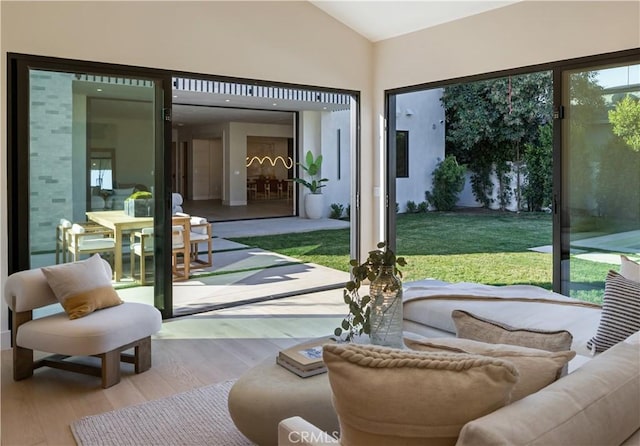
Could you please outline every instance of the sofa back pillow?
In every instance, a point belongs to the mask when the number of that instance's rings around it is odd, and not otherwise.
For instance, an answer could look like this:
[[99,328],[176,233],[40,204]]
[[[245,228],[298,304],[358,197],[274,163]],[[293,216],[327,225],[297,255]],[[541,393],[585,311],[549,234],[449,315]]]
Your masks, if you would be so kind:
[[512,390],[518,379],[518,373],[513,365],[500,359],[459,353],[421,352],[366,345],[346,344],[328,344],[323,346],[323,358],[328,370],[328,377],[333,395],[333,402],[340,422],[341,434],[340,443],[344,446],[381,446],[454,445],[462,426],[470,420],[489,413],[509,403]]
[[570,350],[573,339],[572,334],[566,330],[552,331],[516,328],[500,322],[482,318],[462,310],[454,310],[451,315],[456,329],[457,337],[493,344],[508,344],[554,352],[558,352]]
[[405,338],[405,345],[410,349],[422,351],[438,351],[474,354],[506,360],[514,364],[519,373],[519,379],[513,390],[512,397],[512,402],[520,399],[545,387],[560,378],[564,367],[576,355],[574,351],[553,352],[505,344],[492,344],[465,339],[455,338],[437,338],[413,339]]

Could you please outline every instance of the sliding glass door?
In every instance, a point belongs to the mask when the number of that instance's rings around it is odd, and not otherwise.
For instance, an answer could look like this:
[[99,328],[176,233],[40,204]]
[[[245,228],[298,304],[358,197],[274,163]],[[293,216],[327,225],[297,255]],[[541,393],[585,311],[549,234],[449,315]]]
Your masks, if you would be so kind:
[[[105,73],[90,64],[85,65],[19,57],[11,60],[12,75],[12,119],[10,123],[10,197],[14,211],[10,217],[10,233],[13,237],[10,246],[10,272],[84,259],[96,253],[109,260],[114,271],[113,280],[123,299],[137,300],[155,304],[161,310],[170,309],[171,257],[164,247],[167,195],[164,146],[165,134],[163,79],[138,76],[115,72]],[[155,272],[150,287],[139,287],[136,293],[126,291],[144,280],[140,275],[140,258],[134,259],[130,235],[149,227],[155,234],[155,256],[149,256],[147,271]],[[148,197],[146,213],[139,209],[133,214],[125,210],[125,200],[136,193]]]
[[562,203],[561,242],[562,246],[561,273],[561,293],[599,302],[602,297],[605,277],[609,268],[617,271],[621,254],[637,258],[640,254],[640,125],[637,120],[640,115],[640,58],[632,62],[568,70],[562,73],[563,90],[562,151]]

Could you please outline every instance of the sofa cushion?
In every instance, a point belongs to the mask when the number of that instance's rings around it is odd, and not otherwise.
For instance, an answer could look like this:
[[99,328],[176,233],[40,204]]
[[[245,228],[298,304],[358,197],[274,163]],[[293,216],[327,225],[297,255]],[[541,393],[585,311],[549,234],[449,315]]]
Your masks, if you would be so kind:
[[636,282],[640,282],[640,264],[630,259],[626,255],[621,255],[621,263],[620,274],[627,279],[632,280]]
[[342,446],[362,445],[373,446],[453,445],[463,425],[471,420],[500,408],[510,401],[510,395],[519,375],[512,363],[495,358],[460,353],[422,352],[366,345],[348,344],[326,344],[323,349],[323,357],[328,369],[328,376],[333,394],[333,402],[340,422]]
[[70,319],[76,319],[87,315],[96,310],[122,304],[123,302],[114,289],[111,282],[111,267],[97,254],[93,254],[89,259],[77,262],[57,265],[42,268],[43,273],[49,285]]
[[574,351],[552,352],[542,350],[503,344],[492,344],[465,339],[454,338],[434,339],[415,339],[405,338],[405,345],[413,350],[426,351],[439,351],[476,354],[506,360],[514,364],[519,373],[519,379],[513,390],[512,401],[518,400],[541,389],[560,378],[563,367],[576,355]]
[[609,271],[606,278],[601,320],[595,336],[588,342],[587,346],[597,352],[601,352],[622,341],[640,329],[640,283],[627,279],[614,271]]
[[623,342],[600,354],[577,370],[541,390],[490,414],[467,423],[461,432],[456,446],[516,445],[620,445],[640,428],[640,359],[638,346]]
[[[446,336],[446,332],[455,337],[456,330],[451,315],[452,311],[458,309],[466,311],[480,317],[508,324],[515,327],[551,331],[566,330],[572,334],[573,342],[570,349],[586,359],[593,357],[587,347],[587,343],[593,336],[599,324],[601,311],[600,306],[557,294],[539,287],[507,286],[494,286],[460,283],[444,285],[436,281],[405,282],[403,314],[406,329],[426,337]],[[577,356],[571,363],[577,363]]]
[[502,323],[480,317],[462,310],[455,310],[450,314],[455,324],[457,337],[495,344],[509,344],[555,352],[570,350],[573,339],[572,334],[566,330],[549,331],[545,330],[518,328]]

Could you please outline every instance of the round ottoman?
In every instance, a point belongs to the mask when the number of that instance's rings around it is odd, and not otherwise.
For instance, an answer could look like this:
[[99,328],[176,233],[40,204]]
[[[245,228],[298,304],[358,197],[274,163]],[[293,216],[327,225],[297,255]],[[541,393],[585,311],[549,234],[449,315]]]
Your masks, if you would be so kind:
[[338,419],[332,405],[332,394],[326,373],[304,378],[298,376],[277,364],[274,358],[269,358],[246,372],[235,383],[229,393],[228,406],[231,417],[237,428],[250,440],[261,446],[277,446],[278,424],[281,420],[294,416],[300,416],[330,434],[339,431]]

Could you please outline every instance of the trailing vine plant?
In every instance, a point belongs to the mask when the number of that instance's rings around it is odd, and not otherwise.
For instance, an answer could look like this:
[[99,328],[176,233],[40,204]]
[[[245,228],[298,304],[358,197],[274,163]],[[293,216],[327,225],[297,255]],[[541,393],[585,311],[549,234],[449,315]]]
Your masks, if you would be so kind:
[[334,333],[341,341],[350,342],[362,335],[369,335],[371,330],[370,318],[371,310],[371,298],[369,294],[360,297],[359,292],[363,282],[367,281],[371,282],[377,277],[382,266],[394,266],[395,275],[402,277],[402,273],[396,266],[406,266],[406,260],[402,257],[396,257],[395,253],[387,247],[386,242],[379,242],[375,250],[370,251],[366,260],[359,265],[356,259],[349,260],[352,268],[352,279],[346,283],[343,292],[344,303],[348,306],[349,311],[339,327],[335,329]]

